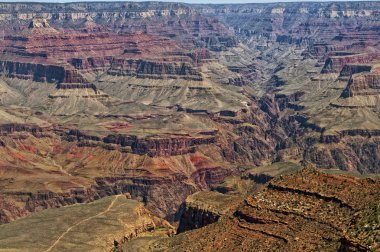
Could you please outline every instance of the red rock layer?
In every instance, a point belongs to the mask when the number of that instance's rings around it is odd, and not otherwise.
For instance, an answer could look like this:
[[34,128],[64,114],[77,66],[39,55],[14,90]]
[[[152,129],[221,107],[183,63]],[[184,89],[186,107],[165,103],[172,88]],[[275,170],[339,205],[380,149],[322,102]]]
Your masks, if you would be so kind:
[[350,54],[342,56],[332,56],[327,59],[321,73],[338,73],[342,70],[345,65],[350,64],[365,64],[370,63],[379,59],[380,55],[380,53],[365,53],[363,54]]
[[98,32],[89,34],[75,31],[58,32],[52,28],[38,25],[34,25],[19,35],[7,36],[0,43],[0,71],[12,77],[32,79],[38,81],[74,83],[89,82],[83,77],[82,73],[100,71],[118,75],[126,75],[147,78],[181,78],[197,80],[202,79],[199,73],[193,66],[212,56],[206,51],[200,51],[196,50],[192,53],[188,53],[177,45],[175,41],[167,38],[142,34],[129,34],[119,35],[111,33]]

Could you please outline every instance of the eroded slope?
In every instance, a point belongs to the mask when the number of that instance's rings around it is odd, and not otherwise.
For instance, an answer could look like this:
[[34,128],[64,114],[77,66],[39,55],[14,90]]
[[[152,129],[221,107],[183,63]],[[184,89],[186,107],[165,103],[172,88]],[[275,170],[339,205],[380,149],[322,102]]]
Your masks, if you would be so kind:
[[[242,204],[231,214],[227,214],[214,223],[202,228],[180,234],[172,238],[160,240],[151,244],[148,250],[153,251],[207,251],[211,250],[226,251],[247,251],[256,250],[271,251],[275,250],[304,251],[313,251],[317,250],[330,251],[336,251],[341,247],[346,246],[347,240],[343,238],[351,228],[353,218],[357,219],[356,215],[366,215],[367,211],[373,211],[372,203],[379,201],[378,193],[380,189],[379,179],[360,179],[346,175],[329,175],[321,173],[314,169],[304,169],[301,171],[290,175],[282,176],[270,182],[267,187],[261,192],[246,198]],[[351,244],[353,249],[376,250],[379,242],[364,234]],[[373,236],[377,233],[378,218],[371,213],[371,231],[366,231]]]

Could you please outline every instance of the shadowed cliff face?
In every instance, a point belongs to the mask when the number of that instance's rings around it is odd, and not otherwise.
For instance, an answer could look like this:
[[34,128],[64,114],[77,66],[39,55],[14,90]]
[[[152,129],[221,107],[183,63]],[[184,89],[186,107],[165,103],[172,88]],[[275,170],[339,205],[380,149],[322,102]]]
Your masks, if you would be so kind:
[[[379,3],[295,3],[228,5],[192,5],[168,3],[136,3],[108,2],[101,3],[40,4],[36,3],[0,4],[0,74],[0,222],[5,223],[44,209],[94,201],[107,196],[125,193],[142,202],[152,213],[173,222],[179,221],[182,213],[190,218],[180,226],[180,232],[208,224],[221,218],[221,212],[201,204],[202,212],[197,212],[198,203],[183,204],[188,196],[196,192],[209,190],[231,176],[239,176],[248,168],[289,161],[311,163],[322,169],[336,169],[365,174],[379,173],[380,112],[379,83]],[[275,247],[294,239],[262,229],[261,236],[270,236]],[[255,222],[257,218],[245,214],[251,206],[244,206],[229,221]],[[326,238],[335,240],[342,235],[335,227],[318,222],[326,232],[333,232]],[[275,187],[267,187],[268,197],[289,192]],[[257,181],[268,181],[272,175],[254,174]],[[269,223],[289,222],[271,217]],[[300,193],[302,197],[324,197]],[[214,195],[216,202],[226,199]],[[344,214],[353,210],[344,208]]]

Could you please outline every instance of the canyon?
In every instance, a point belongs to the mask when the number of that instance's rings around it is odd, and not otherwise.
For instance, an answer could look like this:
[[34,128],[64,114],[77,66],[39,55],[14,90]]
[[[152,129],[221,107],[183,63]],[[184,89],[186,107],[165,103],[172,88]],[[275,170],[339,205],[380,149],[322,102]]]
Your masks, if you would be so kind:
[[[0,248],[20,251],[32,245],[21,241],[7,242],[6,233],[17,235],[17,229],[26,229],[31,222],[50,233],[35,251],[98,250],[133,251],[141,247],[145,251],[196,250],[241,251],[253,249],[264,251],[282,250],[297,251],[376,251],[378,247],[378,203],[380,163],[380,17],[380,2],[309,2],[254,4],[192,4],[153,2],[25,3],[0,3]],[[51,216],[76,214],[81,208],[100,213],[96,236],[86,238],[90,247],[79,247],[80,242],[60,241],[59,246],[48,247],[59,236],[46,227],[61,225]],[[65,232],[69,238],[78,227],[84,237],[90,224],[80,215]],[[118,226],[111,230],[100,212],[113,202],[121,206],[105,214]],[[136,215],[123,215],[124,208]]]

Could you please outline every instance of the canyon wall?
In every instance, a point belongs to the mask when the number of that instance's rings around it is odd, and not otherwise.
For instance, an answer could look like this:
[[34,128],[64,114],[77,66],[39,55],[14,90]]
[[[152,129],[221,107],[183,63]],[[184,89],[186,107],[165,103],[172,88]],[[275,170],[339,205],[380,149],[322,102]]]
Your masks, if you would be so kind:
[[[0,106],[0,171],[5,175],[1,179],[0,222],[5,223],[44,209],[89,202],[110,195],[128,193],[157,215],[171,221],[178,221],[182,217],[179,233],[222,221],[225,215],[212,203],[227,200],[223,195],[209,195],[215,202],[184,201],[190,194],[209,189],[232,175],[240,175],[246,168],[284,161],[311,163],[322,169],[337,169],[365,174],[379,173],[379,152],[378,69],[378,35],[380,4],[376,2],[350,3],[287,3],[232,5],[193,5],[151,2],[147,3],[100,2],[94,3],[44,4],[36,3],[0,4],[0,26],[4,31],[0,59],[0,102],[7,101],[11,106]],[[261,195],[266,216],[255,212],[261,203],[248,201],[231,216],[240,226],[235,229],[251,236],[251,228],[274,244],[291,244],[304,229],[289,237],[281,229],[270,232],[261,225],[289,225],[288,209],[278,209],[265,199],[266,195],[276,202],[281,195],[292,194],[288,207],[297,201],[308,202],[304,207],[310,210],[320,199],[338,214],[351,214],[351,205],[338,197],[324,192],[286,186],[277,181]],[[291,212],[301,225],[321,227],[319,236],[329,233],[328,240],[342,236],[334,221],[321,223],[314,214],[307,216]],[[256,179],[267,182],[271,177],[257,175]],[[318,209],[324,218],[326,209]],[[314,218],[311,223],[305,222],[306,218]],[[312,241],[315,237],[309,236],[305,240]],[[279,216],[272,216],[273,208]]]

